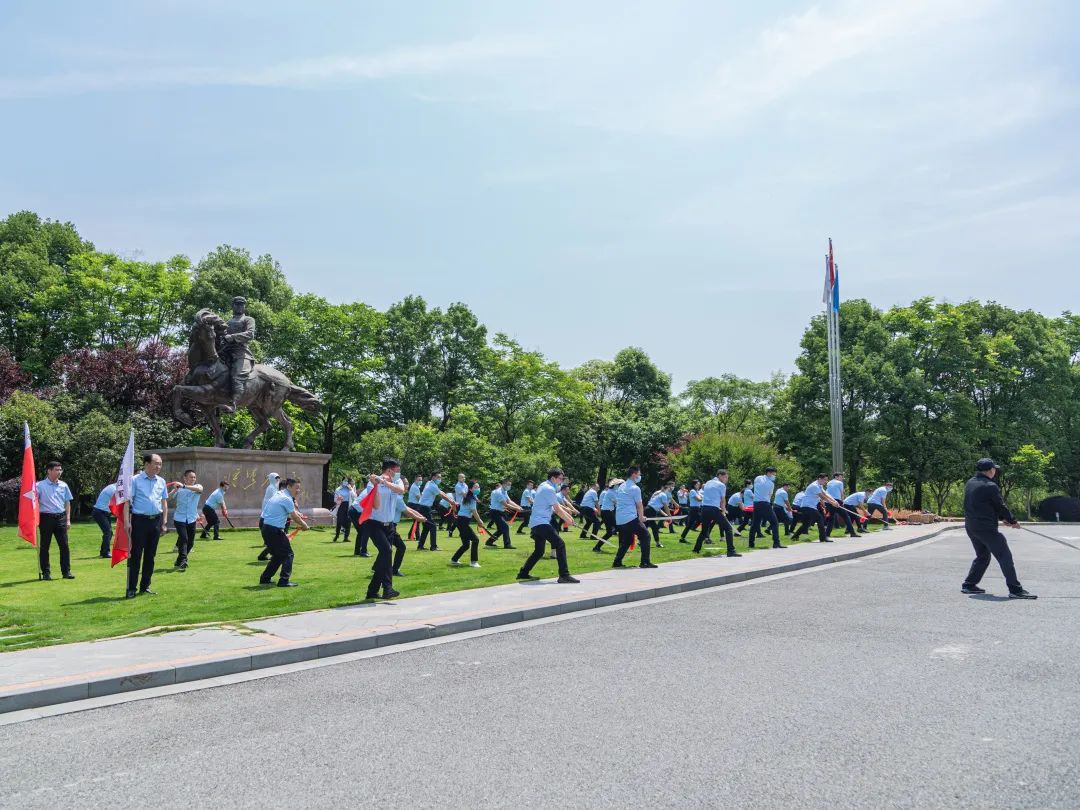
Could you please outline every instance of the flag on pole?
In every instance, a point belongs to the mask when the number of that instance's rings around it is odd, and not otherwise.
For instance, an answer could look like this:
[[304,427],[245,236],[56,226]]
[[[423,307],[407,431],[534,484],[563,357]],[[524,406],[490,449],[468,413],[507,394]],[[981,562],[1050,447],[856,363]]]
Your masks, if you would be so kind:
[[128,558],[130,550],[130,539],[127,532],[124,517],[124,504],[131,498],[132,488],[132,480],[134,476],[134,432],[132,428],[129,437],[129,441],[124,455],[121,462],[116,482],[116,489],[110,502],[110,510],[117,520],[116,530],[113,543],[111,565],[113,567]]
[[828,306],[832,306],[834,310],[838,310],[838,289],[836,268],[834,262],[832,242],[830,237],[829,242],[829,251],[826,257],[826,270],[822,301]]
[[20,486],[20,495],[18,511],[18,534],[21,538],[35,546],[37,545],[37,528],[39,524],[39,505],[36,488],[36,478],[31,439],[27,422],[24,421],[24,449],[23,462]]
[[369,519],[372,513],[374,500],[377,487],[373,486],[370,492],[360,500],[361,513],[359,523],[362,523]]

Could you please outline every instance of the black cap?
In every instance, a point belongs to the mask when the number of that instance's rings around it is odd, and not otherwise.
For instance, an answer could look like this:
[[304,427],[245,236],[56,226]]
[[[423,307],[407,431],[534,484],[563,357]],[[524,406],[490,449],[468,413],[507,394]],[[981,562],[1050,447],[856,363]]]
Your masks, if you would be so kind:
[[1000,466],[991,458],[982,458],[976,462],[975,467],[977,471],[984,472],[992,469],[1001,470]]

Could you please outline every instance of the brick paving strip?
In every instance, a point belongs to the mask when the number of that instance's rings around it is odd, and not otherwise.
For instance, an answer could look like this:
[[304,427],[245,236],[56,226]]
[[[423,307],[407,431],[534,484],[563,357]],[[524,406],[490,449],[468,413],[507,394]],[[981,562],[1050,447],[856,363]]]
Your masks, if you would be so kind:
[[836,538],[832,544],[802,543],[780,550],[764,549],[737,559],[717,556],[666,563],[651,571],[635,568],[580,574],[580,585],[560,585],[551,579],[354,605],[236,623],[248,630],[218,626],[180,630],[154,635],[133,636],[0,653],[0,714],[323,658],[705,588],[825,565],[898,548],[938,536],[963,524],[941,524],[904,526],[854,539]]

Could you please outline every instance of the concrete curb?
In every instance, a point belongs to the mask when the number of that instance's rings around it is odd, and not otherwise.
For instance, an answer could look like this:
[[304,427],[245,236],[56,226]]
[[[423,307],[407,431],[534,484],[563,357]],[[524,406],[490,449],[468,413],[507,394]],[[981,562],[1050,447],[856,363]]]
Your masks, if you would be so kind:
[[147,664],[142,669],[60,684],[0,691],[0,714],[158,687],[336,656],[581,611],[628,602],[645,600],[843,562],[896,549],[935,538],[948,531],[963,528],[963,524],[928,524],[928,531],[880,546],[848,549],[825,557],[771,566],[755,570],[708,576],[655,587],[605,593],[592,598],[568,594],[568,599],[531,608],[496,609],[484,614],[427,623],[419,622],[398,629],[344,634],[333,640],[315,639],[233,654],[224,654],[209,660],[191,660],[173,665]]

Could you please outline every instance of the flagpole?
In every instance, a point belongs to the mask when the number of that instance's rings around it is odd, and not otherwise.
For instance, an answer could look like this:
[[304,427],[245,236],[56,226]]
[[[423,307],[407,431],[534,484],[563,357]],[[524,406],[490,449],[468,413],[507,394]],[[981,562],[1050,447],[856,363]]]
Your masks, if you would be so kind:
[[837,265],[834,260],[832,242],[829,238],[829,252],[826,258],[826,294],[825,298],[827,337],[828,369],[833,472],[843,471],[842,389],[840,379],[840,356]]

